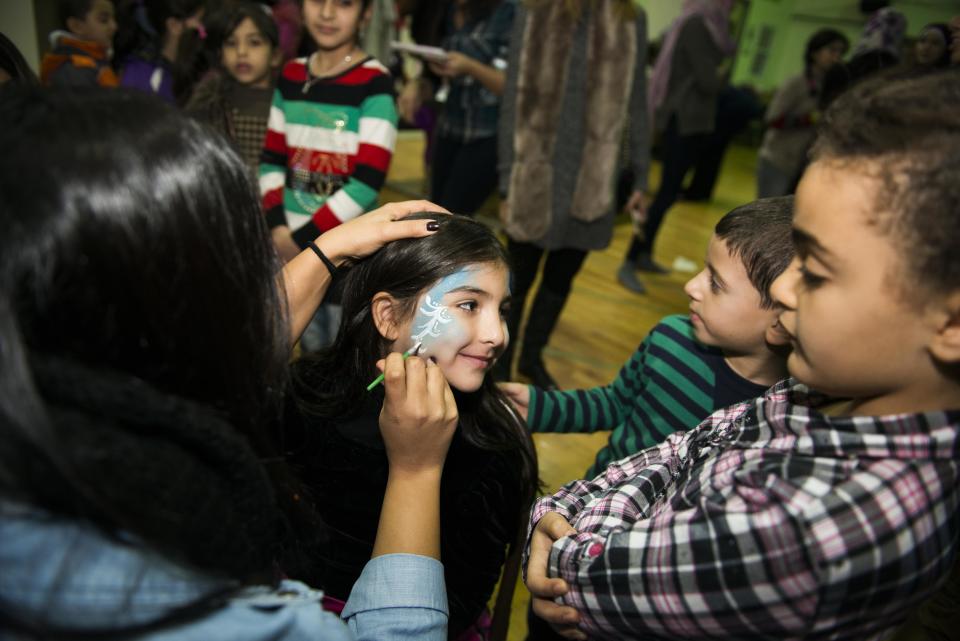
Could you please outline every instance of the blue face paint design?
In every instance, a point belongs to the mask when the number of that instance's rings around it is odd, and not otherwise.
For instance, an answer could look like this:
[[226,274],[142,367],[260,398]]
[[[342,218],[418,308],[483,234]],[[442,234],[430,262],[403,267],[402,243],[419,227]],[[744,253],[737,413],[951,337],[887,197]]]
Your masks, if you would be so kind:
[[449,313],[449,309],[443,303],[443,298],[449,293],[469,283],[473,274],[471,269],[464,268],[441,279],[423,296],[418,306],[418,310],[411,327],[411,346],[422,343],[419,353],[421,355],[436,351],[446,345],[455,344],[464,334],[464,329],[456,319]]

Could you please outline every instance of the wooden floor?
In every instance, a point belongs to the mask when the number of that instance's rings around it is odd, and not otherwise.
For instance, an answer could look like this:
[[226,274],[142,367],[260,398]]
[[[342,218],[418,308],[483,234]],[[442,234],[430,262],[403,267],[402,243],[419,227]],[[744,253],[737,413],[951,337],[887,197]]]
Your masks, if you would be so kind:
[[[618,285],[615,275],[630,239],[630,225],[625,216],[616,225],[612,243],[606,250],[591,253],[574,282],[572,292],[543,357],[547,366],[563,389],[597,386],[611,381],[647,333],[663,315],[687,312],[687,299],[681,287],[695,272],[674,271],[664,276],[642,276],[649,293],[639,296]],[[711,204],[678,202],[669,212],[659,234],[654,256],[659,263],[670,267],[678,257],[696,264],[695,271],[701,269],[708,239],[717,220],[730,209],[755,199],[755,150],[742,147],[730,147]],[[591,435],[535,435],[541,477],[550,493],[571,479],[581,478],[610,433],[602,432]],[[400,134],[386,186],[380,195],[382,203],[424,195],[423,140],[420,132],[404,131]],[[508,641],[522,641],[526,634],[526,612],[529,594],[519,581],[514,596]],[[491,201],[484,207],[480,217],[495,226],[496,203]],[[659,179],[659,165],[655,162],[650,177],[651,188],[655,189]]]

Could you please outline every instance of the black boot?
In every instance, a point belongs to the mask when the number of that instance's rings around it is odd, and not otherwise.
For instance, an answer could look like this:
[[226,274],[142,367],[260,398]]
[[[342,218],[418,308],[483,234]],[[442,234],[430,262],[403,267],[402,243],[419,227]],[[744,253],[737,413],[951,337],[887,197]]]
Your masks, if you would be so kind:
[[671,270],[660,265],[654,261],[650,252],[641,252],[635,262],[637,270],[658,274],[669,274]]
[[546,369],[542,359],[542,353],[559,318],[566,300],[566,296],[561,296],[540,287],[534,301],[525,327],[523,344],[518,365],[518,372],[529,378],[535,386],[548,391],[558,390],[556,382]]

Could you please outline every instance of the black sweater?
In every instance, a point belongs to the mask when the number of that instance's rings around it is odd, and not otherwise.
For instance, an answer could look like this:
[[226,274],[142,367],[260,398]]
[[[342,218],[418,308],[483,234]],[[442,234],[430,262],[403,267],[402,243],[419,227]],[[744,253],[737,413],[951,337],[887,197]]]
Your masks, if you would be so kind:
[[[388,474],[388,461],[377,421],[384,397],[381,389],[371,394],[370,402],[351,419],[332,420],[301,412],[292,401],[288,406],[282,432],[282,453],[304,485],[302,500],[323,519],[325,536],[301,540],[301,558],[283,568],[289,576],[325,590],[331,596],[345,601],[372,553]],[[482,450],[468,443],[457,429],[452,441],[444,468],[441,485],[441,552],[450,609],[449,638],[455,638],[476,621],[492,594],[505,559],[507,545],[516,539],[522,510],[521,461],[518,452],[494,452]]]

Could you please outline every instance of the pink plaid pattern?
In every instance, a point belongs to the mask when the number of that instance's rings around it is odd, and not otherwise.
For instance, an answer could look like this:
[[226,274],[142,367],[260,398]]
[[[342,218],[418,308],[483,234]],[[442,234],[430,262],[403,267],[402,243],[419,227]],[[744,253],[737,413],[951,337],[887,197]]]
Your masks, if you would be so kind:
[[883,636],[934,591],[951,570],[957,552],[960,529],[960,468],[959,411],[878,417],[828,417],[815,410],[829,400],[793,381],[785,381],[755,400],[718,411],[689,432],[672,434],[661,444],[614,463],[595,479],[571,482],[554,496],[542,498],[532,509],[531,528],[549,511],[560,512],[580,533],[556,542],[551,553],[550,575],[563,577],[572,588],[563,600],[582,612],[582,629],[596,639],[866,639]]

